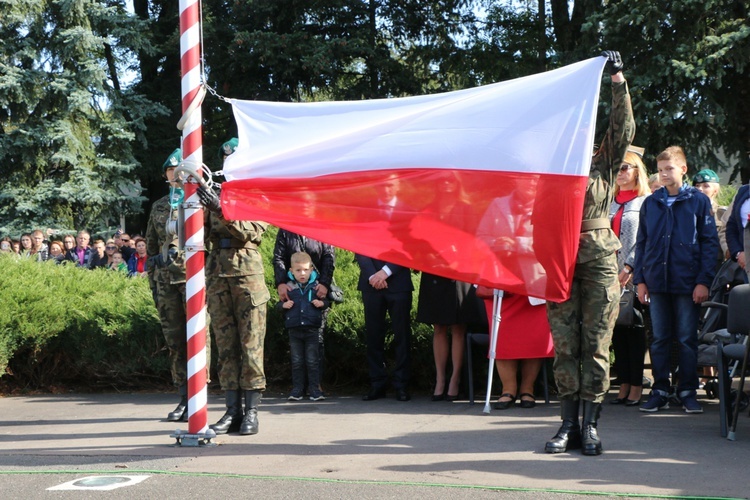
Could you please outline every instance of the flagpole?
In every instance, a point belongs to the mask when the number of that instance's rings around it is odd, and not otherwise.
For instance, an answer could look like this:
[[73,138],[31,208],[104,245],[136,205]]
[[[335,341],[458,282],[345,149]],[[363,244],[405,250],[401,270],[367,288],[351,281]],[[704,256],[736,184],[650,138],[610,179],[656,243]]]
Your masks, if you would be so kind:
[[496,352],[496,346],[501,318],[501,311],[503,291],[495,288],[493,296],[493,306],[489,353],[489,360],[487,386],[486,393],[485,404],[483,412],[489,414],[490,412],[490,402]]
[[188,406],[188,433],[178,431],[172,435],[181,446],[196,446],[209,443],[215,435],[207,426],[206,300],[204,241],[204,217],[203,208],[197,195],[198,182],[202,182],[195,172],[202,172],[202,117],[200,105],[204,92],[201,80],[201,23],[200,0],[179,0],[180,25],[181,81],[182,111],[183,115],[178,125],[182,132],[183,164],[194,173],[182,181],[185,193],[183,208],[184,218],[181,225],[185,230],[179,241],[184,241],[186,264],[186,287]]

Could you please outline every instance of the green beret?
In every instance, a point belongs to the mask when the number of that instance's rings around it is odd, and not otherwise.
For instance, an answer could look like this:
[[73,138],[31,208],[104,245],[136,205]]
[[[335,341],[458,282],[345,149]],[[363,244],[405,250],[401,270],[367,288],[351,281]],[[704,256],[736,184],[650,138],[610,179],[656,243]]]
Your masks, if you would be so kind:
[[694,185],[706,182],[714,182],[719,183],[720,181],[719,177],[713,170],[709,169],[703,169],[693,176],[692,181],[693,185]]
[[167,169],[177,167],[182,160],[182,151],[179,147],[172,152],[164,163],[162,167],[163,172],[166,172]]
[[224,157],[233,154],[238,146],[238,138],[232,138],[224,143],[223,143],[219,151],[219,159],[224,159]]

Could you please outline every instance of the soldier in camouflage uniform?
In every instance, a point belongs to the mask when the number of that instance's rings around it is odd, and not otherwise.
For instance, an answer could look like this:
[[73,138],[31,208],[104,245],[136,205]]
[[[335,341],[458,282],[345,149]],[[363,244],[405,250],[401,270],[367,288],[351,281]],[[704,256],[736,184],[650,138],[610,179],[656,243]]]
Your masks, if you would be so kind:
[[[562,303],[547,302],[547,311],[555,348],[554,373],[561,401],[562,425],[556,435],[546,443],[545,452],[558,453],[581,447],[584,455],[598,455],[603,450],[596,429],[602,401],[609,387],[609,355],[612,332],[618,311],[620,290],[616,257],[620,244],[609,223],[608,216],[613,195],[611,185],[635,134],[635,126],[627,83],[622,73],[622,63],[619,52],[608,51],[601,54],[608,59],[606,67],[612,77],[612,105],[609,128],[603,141],[593,158],[585,195],[581,233],[570,298]],[[583,401],[583,431],[579,425],[579,401]]]
[[[206,264],[208,307],[213,323],[213,331],[219,356],[219,375],[221,386],[225,392],[227,412],[212,428],[217,434],[238,431],[242,434],[256,434],[258,430],[257,408],[266,385],[263,363],[266,322],[266,304],[271,295],[265,283],[263,262],[259,249],[261,238],[267,227],[266,222],[252,221],[234,221],[223,218],[218,196],[212,190],[200,187],[198,193],[204,206],[210,211],[206,227],[207,238],[210,248]],[[222,145],[222,153],[237,146],[233,146]],[[241,397],[244,391],[245,410],[243,413]]]
[[[185,266],[183,252],[178,250],[177,236],[167,233],[167,221],[177,221],[177,209],[170,204],[170,193],[155,202],[152,207],[148,222],[146,235],[147,245],[149,279],[155,286],[155,299],[167,348],[169,352],[172,380],[182,398],[176,408],[168,414],[167,421],[187,420],[187,341],[186,318]],[[163,172],[173,190],[179,186],[174,182],[174,171],[182,159],[181,149],[177,148],[167,159],[163,165]],[[210,337],[206,333],[206,353],[207,367],[210,366]]]

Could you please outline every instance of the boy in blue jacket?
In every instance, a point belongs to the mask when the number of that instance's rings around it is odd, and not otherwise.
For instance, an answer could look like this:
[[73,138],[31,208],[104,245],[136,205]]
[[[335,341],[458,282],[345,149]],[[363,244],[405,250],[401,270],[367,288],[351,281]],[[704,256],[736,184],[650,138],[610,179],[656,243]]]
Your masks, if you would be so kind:
[[325,399],[320,389],[319,370],[319,345],[318,332],[323,320],[323,313],[330,304],[328,299],[319,299],[315,291],[318,275],[313,266],[311,256],[304,252],[297,252],[291,255],[288,288],[288,300],[279,303],[278,307],[283,310],[290,343],[293,387],[288,399],[296,401],[301,400],[304,394],[305,368],[307,373],[309,400],[316,401]]
[[650,351],[654,381],[650,399],[639,408],[643,412],[655,412],[669,407],[670,346],[673,337],[677,339],[679,346],[679,378],[677,392],[686,413],[702,413],[703,409],[695,399],[698,386],[697,365],[697,335],[700,304],[708,299],[709,289],[715,274],[716,255],[719,250],[719,241],[710,199],[697,189],[683,183],[683,178],[687,172],[686,156],[679,146],[671,146],[657,156],[658,175],[663,187],[657,190],[644,201],[640,213],[640,220],[636,244],[634,278],[637,288],[639,301],[644,304],[649,303],[653,328],[653,340]]

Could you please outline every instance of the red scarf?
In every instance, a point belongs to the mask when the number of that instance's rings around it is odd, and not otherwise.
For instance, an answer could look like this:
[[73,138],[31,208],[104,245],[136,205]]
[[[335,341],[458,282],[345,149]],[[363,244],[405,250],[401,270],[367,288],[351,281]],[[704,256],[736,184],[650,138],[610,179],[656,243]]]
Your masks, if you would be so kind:
[[138,273],[141,273],[145,272],[146,268],[146,262],[148,257],[147,253],[142,256],[136,254],[136,269]]
[[621,223],[625,204],[638,196],[638,190],[621,190],[615,197],[615,202],[620,205],[611,222],[612,228],[618,238],[620,237]]

